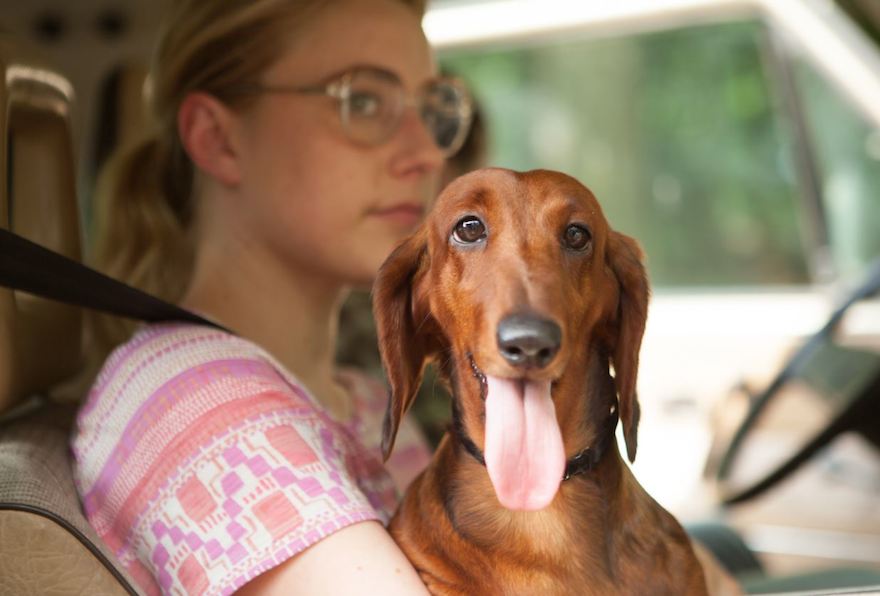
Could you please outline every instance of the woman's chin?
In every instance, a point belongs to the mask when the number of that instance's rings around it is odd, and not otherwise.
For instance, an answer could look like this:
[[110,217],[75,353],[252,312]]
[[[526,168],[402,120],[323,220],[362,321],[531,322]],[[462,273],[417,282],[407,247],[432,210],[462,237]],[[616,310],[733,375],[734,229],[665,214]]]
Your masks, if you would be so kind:
[[368,260],[366,250],[357,264],[352,263],[353,267],[347,272],[346,279],[347,284],[354,289],[369,290],[372,286],[381,265],[393,248],[393,246],[385,253],[371,253]]
[[402,226],[392,229],[382,226],[385,230],[374,227],[368,233],[360,235],[357,241],[350,247],[351,255],[347,268],[346,277],[349,285],[370,288],[381,266],[392,252],[408,237],[417,229],[418,224],[410,227]]

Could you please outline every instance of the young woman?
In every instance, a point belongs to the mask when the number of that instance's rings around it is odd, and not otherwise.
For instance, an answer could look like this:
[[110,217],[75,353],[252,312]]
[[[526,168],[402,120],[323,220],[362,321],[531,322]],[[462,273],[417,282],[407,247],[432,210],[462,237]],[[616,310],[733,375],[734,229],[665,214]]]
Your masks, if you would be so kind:
[[[468,95],[456,82],[439,78],[419,22],[423,8],[417,0],[186,0],[175,7],[160,38],[149,85],[156,133],[115,160],[101,189],[101,228],[96,258],[105,271],[212,319],[235,333],[198,325],[171,323],[144,326],[109,356],[81,410],[72,443],[78,487],[88,519],[144,591],[151,593],[360,593],[421,594],[425,587],[383,527],[396,505],[397,495],[427,460],[428,452],[413,425],[386,467],[377,449],[386,393],[377,383],[333,365],[338,310],[349,288],[370,283],[385,257],[419,222],[436,191],[441,167],[466,134],[470,118]],[[103,338],[125,336],[104,325]]]

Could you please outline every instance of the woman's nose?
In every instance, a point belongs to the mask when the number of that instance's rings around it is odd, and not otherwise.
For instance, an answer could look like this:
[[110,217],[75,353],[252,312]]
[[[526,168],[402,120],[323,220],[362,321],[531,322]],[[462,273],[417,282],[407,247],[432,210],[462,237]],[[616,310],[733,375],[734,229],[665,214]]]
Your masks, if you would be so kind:
[[394,170],[398,173],[407,173],[412,171],[427,172],[438,171],[443,165],[445,161],[445,156],[443,152],[437,145],[432,134],[419,115],[418,110],[415,106],[407,106],[402,116],[400,127],[393,141],[397,146],[395,156]]

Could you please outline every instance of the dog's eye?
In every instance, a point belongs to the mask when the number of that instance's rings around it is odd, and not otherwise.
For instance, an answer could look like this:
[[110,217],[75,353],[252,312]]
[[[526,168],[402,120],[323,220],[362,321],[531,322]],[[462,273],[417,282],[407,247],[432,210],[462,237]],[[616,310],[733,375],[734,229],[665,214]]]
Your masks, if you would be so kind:
[[571,224],[566,229],[563,236],[563,243],[566,248],[577,251],[585,251],[590,245],[592,238],[590,231],[585,226],[577,224]]
[[452,233],[453,240],[463,244],[472,244],[480,241],[486,238],[487,234],[485,224],[478,218],[474,216],[467,216],[460,220],[456,225]]

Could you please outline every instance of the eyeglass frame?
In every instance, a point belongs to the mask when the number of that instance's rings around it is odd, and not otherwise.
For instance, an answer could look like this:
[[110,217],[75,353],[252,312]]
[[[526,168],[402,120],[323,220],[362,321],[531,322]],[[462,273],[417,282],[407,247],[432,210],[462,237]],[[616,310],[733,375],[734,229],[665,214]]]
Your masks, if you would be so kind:
[[[367,146],[377,146],[387,141],[399,128],[404,111],[408,107],[420,107],[418,95],[406,92],[399,76],[392,71],[372,65],[362,65],[349,68],[340,73],[327,77],[327,82],[304,86],[260,83],[236,88],[234,94],[290,94],[324,95],[339,102],[339,115],[342,126],[349,140],[357,144]],[[356,75],[363,72],[372,72],[388,79],[398,86],[402,97],[401,108],[396,121],[383,138],[370,142],[352,138],[350,131],[350,99],[351,82]],[[474,115],[473,100],[463,81],[456,77],[441,76],[430,79],[421,85],[420,89],[439,82],[447,83],[458,91],[462,101],[457,115],[463,122],[449,147],[445,149],[439,145],[431,133],[432,143],[448,158],[455,154],[464,143],[470,130]],[[427,125],[419,116],[423,125]]]

